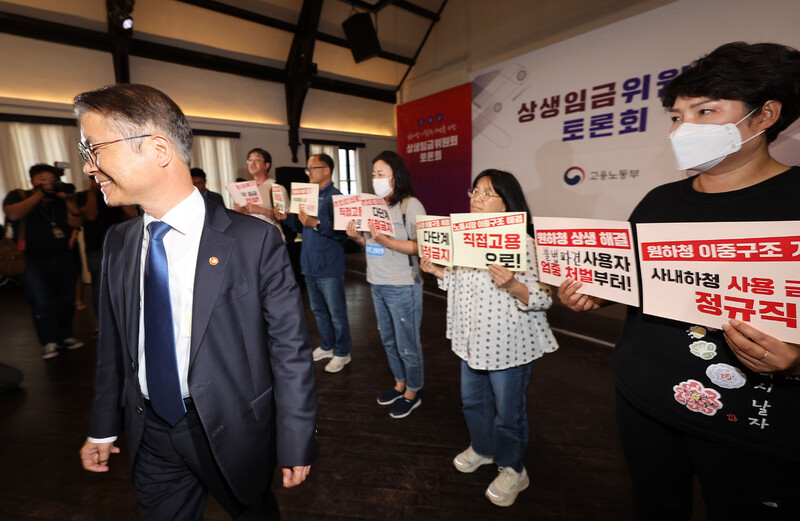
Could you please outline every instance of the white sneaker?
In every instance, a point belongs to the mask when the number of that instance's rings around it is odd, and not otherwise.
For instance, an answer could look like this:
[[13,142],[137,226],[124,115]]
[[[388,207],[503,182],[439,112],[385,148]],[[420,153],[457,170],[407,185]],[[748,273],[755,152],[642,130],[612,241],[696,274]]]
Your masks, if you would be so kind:
[[333,356],[332,360],[325,366],[325,371],[331,373],[336,373],[342,370],[344,366],[351,362],[351,355],[347,355],[343,357],[337,356]]
[[527,488],[530,484],[528,476],[524,466],[521,473],[517,473],[512,467],[500,467],[498,475],[486,490],[485,495],[493,504],[504,507],[513,505],[519,493]]
[[475,452],[471,444],[466,450],[460,453],[454,458],[453,463],[457,470],[463,473],[471,473],[481,466],[487,464],[493,463],[493,459],[490,457],[485,457]]
[[59,355],[58,348],[58,344],[54,343],[55,342],[51,342],[44,345],[42,359],[50,359],[55,357]]
[[58,345],[61,347],[70,350],[78,349],[84,347],[84,343],[74,338],[70,337],[70,338],[65,339]]
[[324,350],[320,347],[316,347],[313,352],[313,360],[318,361],[329,358],[334,357],[332,349],[328,350]]

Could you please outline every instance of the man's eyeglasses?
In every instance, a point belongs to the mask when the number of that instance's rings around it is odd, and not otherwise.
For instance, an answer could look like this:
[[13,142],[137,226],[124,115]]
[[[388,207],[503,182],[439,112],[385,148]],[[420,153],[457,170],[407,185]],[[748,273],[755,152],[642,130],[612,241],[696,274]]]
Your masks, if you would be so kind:
[[94,167],[94,152],[97,148],[118,142],[153,136],[149,134],[148,135],[144,135],[122,138],[115,140],[94,144],[86,145],[82,142],[79,142],[77,146],[81,157],[85,162]]
[[468,195],[470,199],[477,196],[480,201],[484,202],[488,201],[491,197],[502,197],[498,195],[489,194],[491,193],[484,191],[480,192],[478,188],[474,188],[467,191],[467,195]]
[[315,166],[309,167],[305,169],[305,173],[308,175],[310,175],[312,174],[314,169],[328,168],[327,167],[327,165],[324,165],[320,166]]

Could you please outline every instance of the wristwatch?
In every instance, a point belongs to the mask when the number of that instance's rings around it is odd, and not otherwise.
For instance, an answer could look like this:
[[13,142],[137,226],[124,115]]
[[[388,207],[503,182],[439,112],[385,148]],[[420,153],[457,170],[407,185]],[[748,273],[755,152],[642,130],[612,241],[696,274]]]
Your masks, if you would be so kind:
[[318,232],[320,231],[319,228],[319,223],[320,225],[319,220],[318,222],[313,228],[314,230]]

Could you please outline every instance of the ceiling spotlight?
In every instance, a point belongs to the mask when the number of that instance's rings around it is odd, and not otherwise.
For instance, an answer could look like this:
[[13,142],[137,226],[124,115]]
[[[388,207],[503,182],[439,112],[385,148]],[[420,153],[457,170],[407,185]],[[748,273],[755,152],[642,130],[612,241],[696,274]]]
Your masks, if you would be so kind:
[[130,31],[133,26],[133,20],[131,16],[134,1],[130,0],[107,0],[107,5],[109,21],[118,27],[126,31]]

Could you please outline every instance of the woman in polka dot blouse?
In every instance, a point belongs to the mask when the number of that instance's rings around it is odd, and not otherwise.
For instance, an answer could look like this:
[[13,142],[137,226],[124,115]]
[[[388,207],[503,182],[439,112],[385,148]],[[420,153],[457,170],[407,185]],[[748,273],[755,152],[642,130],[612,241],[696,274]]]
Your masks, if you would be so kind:
[[462,408],[471,439],[470,446],[454,458],[454,466],[461,472],[472,472],[482,465],[496,462],[499,468],[498,476],[485,491],[486,498],[500,506],[511,506],[520,492],[529,486],[529,479],[523,463],[529,436],[528,420],[526,410],[526,390],[530,381],[533,361],[558,347],[544,313],[552,304],[549,289],[539,283],[530,213],[521,187],[515,177],[507,172],[490,169],[478,174],[469,193],[471,213],[514,212],[525,211],[528,217],[528,234],[526,242],[527,267],[523,273],[514,273],[499,264],[494,264],[485,269],[459,267],[443,269],[424,256],[420,264],[422,270],[438,277],[440,289],[448,291],[447,337],[451,339],[453,352],[461,359],[461,384]]

